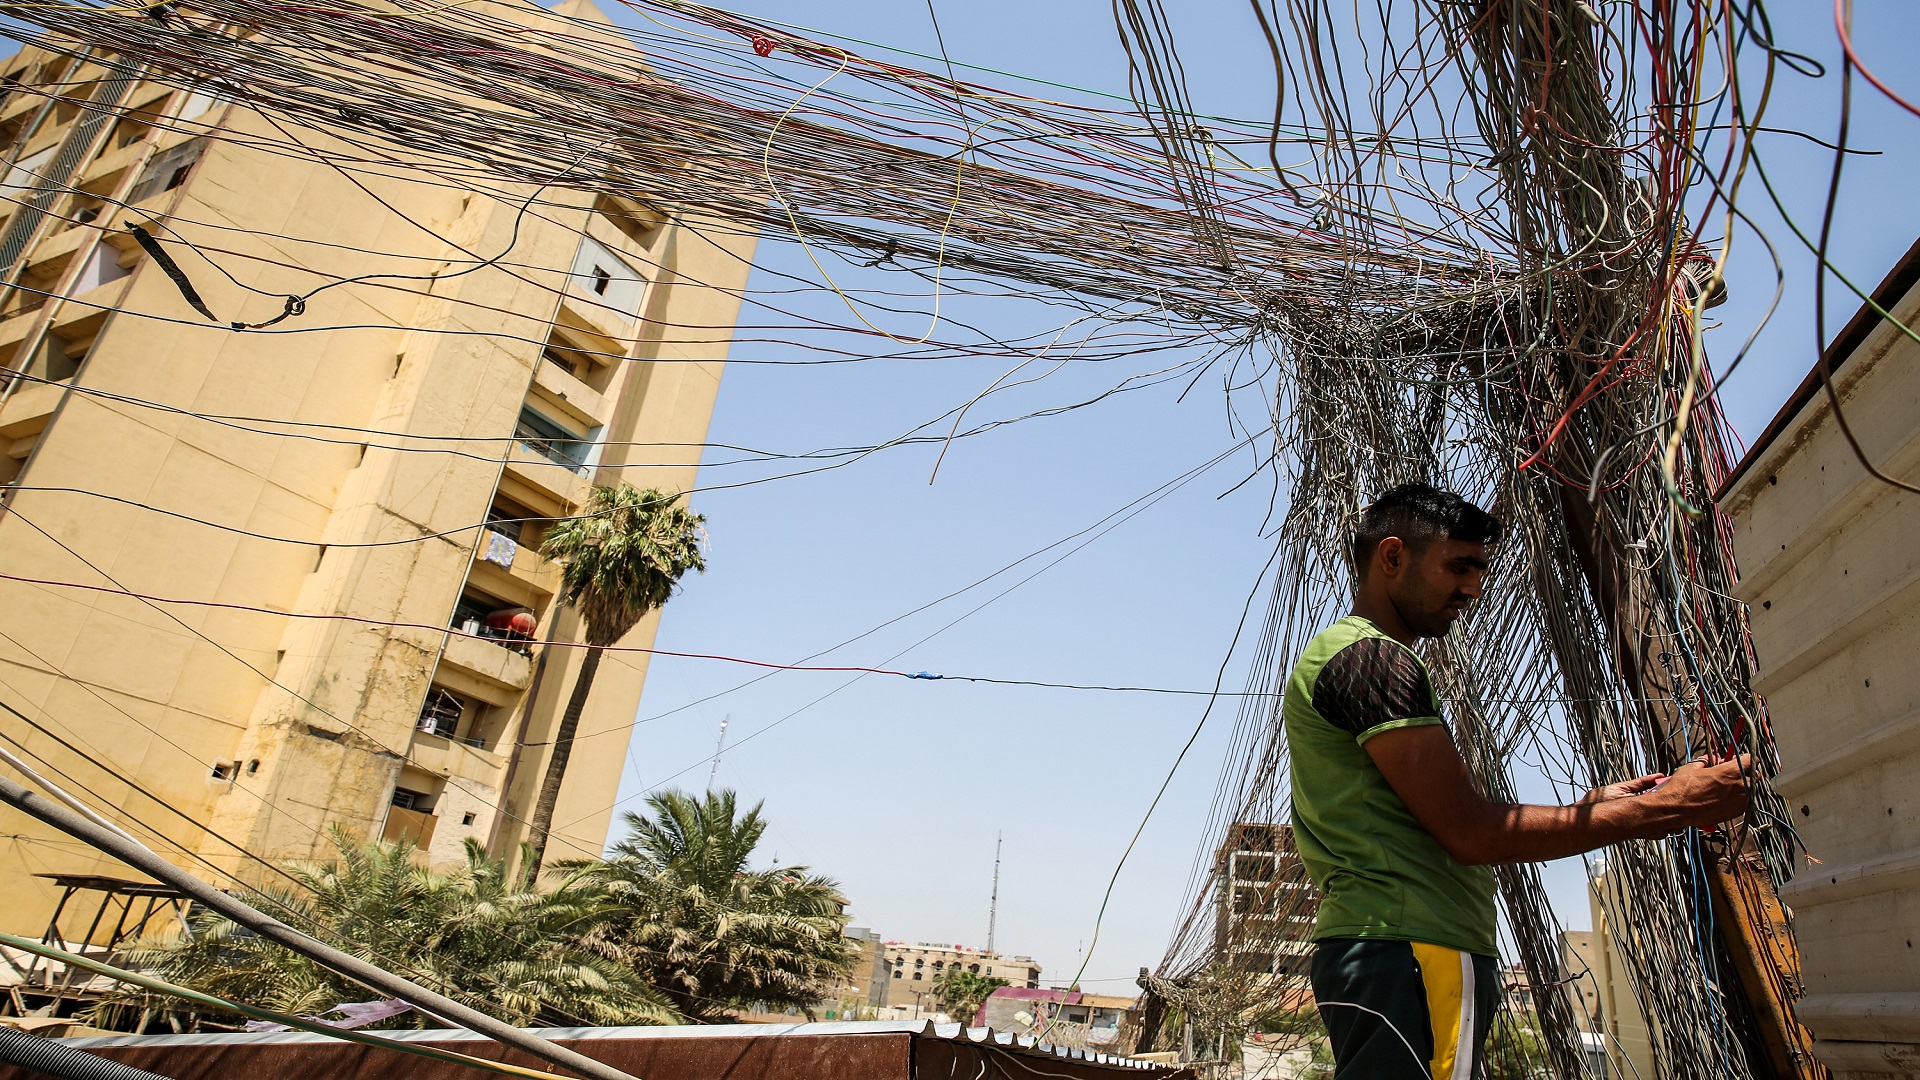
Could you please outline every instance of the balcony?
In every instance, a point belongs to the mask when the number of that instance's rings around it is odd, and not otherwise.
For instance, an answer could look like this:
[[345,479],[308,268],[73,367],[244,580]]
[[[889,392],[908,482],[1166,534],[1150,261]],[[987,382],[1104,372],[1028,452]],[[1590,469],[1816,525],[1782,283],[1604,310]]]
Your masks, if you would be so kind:
[[511,448],[505,467],[506,479],[515,482],[510,485],[503,483],[502,490],[543,514],[554,517],[570,516],[586,500],[592,485],[588,477],[574,467],[557,464],[544,455],[516,441]]
[[477,589],[506,598],[517,604],[533,609],[542,609],[559,587],[559,565],[541,556],[537,547],[495,536],[492,529],[482,534],[469,575],[469,584]]
[[67,387],[61,383],[37,383],[21,382],[0,408],[0,440],[16,440],[32,437],[44,429],[49,418],[58,405]]
[[458,778],[495,791],[503,786],[508,763],[505,757],[455,739],[451,739],[424,731],[416,731],[407,754],[407,764],[431,775],[442,778]]
[[423,850],[429,848],[438,818],[431,813],[406,809],[396,805],[389,808],[381,839],[386,842],[411,841],[414,846]]
[[589,470],[586,460],[593,446],[590,442],[550,421],[529,409],[523,409],[514,431],[518,446],[551,463],[566,469],[579,476],[585,476]]
[[452,668],[480,682],[510,691],[523,691],[531,682],[532,664],[529,658],[521,653],[494,641],[456,635],[450,635],[440,661],[442,667]]
[[536,369],[535,385],[545,399],[582,428],[589,429],[603,426],[608,418],[604,396],[581,379],[550,360],[543,359]]

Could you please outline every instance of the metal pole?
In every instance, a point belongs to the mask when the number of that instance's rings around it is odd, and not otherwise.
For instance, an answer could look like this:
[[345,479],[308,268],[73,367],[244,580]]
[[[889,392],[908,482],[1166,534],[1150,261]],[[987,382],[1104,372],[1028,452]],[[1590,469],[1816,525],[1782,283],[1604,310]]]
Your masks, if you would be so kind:
[[639,1080],[633,1076],[478,1011],[318,941],[257,910],[170,863],[142,845],[109,831],[5,778],[0,778],[0,801],[78,839],[167,884],[257,934],[383,994],[405,1002],[430,1015],[437,1016],[592,1080]]
[[713,784],[717,776],[717,771],[720,764],[727,729],[730,722],[730,714],[727,714],[720,725],[715,754],[713,759],[707,784],[707,791],[711,792]]
[[997,897],[1001,863],[1001,853],[1003,833],[996,832],[996,853],[990,902],[989,925],[986,950],[990,954],[995,954],[995,943],[997,919]]

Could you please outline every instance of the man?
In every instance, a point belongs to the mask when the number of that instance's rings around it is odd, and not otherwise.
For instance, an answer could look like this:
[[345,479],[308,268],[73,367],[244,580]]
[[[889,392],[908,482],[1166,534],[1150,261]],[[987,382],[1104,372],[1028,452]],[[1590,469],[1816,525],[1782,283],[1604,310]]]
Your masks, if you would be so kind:
[[1746,810],[1745,757],[1723,763],[1690,762],[1671,776],[1652,775],[1598,789],[1574,805],[1555,807],[1492,803],[1476,792],[1445,723],[1426,668],[1412,648],[1417,638],[1443,637],[1481,591],[1502,523],[1457,495],[1421,483],[1392,488],[1364,512],[1351,548],[1359,583],[1352,613],[1316,636],[1300,657],[1286,686],[1283,715],[1291,751],[1294,835],[1303,861],[1321,896],[1311,974],[1317,1004],[1331,1036],[1338,1080],[1471,1078],[1499,999],[1493,876],[1487,865],[1562,858],[1628,839],[1661,837],[1730,820]]

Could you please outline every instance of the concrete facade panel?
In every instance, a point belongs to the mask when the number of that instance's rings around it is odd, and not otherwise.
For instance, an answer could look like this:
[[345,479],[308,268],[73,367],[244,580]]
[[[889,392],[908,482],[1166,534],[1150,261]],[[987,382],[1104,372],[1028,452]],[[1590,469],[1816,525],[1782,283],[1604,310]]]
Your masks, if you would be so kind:
[[[1814,1050],[1842,1079],[1880,1074],[1875,1064],[1920,1055],[1920,811],[1920,670],[1912,664],[1912,643],[1920,627],[1920,499],[1876,481],[1862,469],[1837,426],[1824,394],[1817,391],[1776,422],[1773,437],[1756,447],[1719,505],[1737,519],[1736,550],[1743,577],[1735,593],[1749,604],[1760,673],[1757,688],[1766,696],[1782,764],[1779,788],[1792,807],[1793,825],[1812,859],[1780,893],[1795,919],[1808,995],[1799,1004],[1800,1017],[1818,1039]],[[1865,452],[1881,469],[1912,482],[1920,473],[1920,347],[1882,322],[1856,320],[1842,336],[1849,350],[1831,358],[1843,409]],[[1920,293],[1882,299],[1905,320],[1920,316]]]

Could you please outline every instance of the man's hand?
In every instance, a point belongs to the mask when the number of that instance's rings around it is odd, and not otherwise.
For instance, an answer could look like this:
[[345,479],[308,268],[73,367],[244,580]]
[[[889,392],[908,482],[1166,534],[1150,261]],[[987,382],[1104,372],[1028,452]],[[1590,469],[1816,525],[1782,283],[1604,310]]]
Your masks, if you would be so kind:
[[1669,835],[1687,826],[1706,829],[1743,815],[1751,803],[1749,776],[1752,765],[1751,755],[1743,754],[1720,762],[1699,758],[1684,765],[1644,797],[1672,814],[1672,827],[1663,832],[1649,833],[1649,837]]
[[1624,840],[1662,838],[1692,827],[1709,828],[1743,814],[1750,799],[1746,777],[1752,764],[1748,755],[1724,762],[1692,761],[1669,776],[1655,774],[1600,788],[1573,805],[1558,807],[1489,803],[1473,789],[1464,764],[1445,727],[1433,725],[1387,731],[1363,744],[1372,761],[1414,817],[1456,860],[1469,865],[1551,860],[1577,854]]
[[1663,773],[1657,773],[1594,789],[1573,805],[1586,805],[1645,794],[1667,780],[1669,775]]

